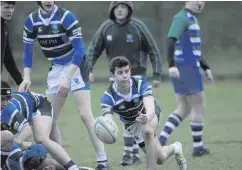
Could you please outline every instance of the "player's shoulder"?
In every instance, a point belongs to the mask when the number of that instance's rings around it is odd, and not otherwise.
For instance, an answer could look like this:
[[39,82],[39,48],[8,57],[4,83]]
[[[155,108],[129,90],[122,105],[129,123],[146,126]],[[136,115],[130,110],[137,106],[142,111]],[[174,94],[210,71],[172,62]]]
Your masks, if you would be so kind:
[[105,31],[109,26],[114,25],[114,22],[112,20],[108,19],[109,20],[105,20],[104,23],[103,21],[99,28],[99,31],[105,32]]
[[133,17],[131,19],[131,23],[139,26],[144,27],[145,26],[146,28],[146,24],[141,20],[137,18]]
[[69,10],[65,8],[58,6],[58,11],[57,9],[56,15],[59,16],[63,21],[63,17],[70,16],[75,16],[74,13],[73,13]]
[[30,20],[33,24],[35,20],[36,21],[38,18],[39,17],[38,13],[38,9],[36,10],[35,10],[28,15],[27,14],[26,21],[29,21]]
[[185,21],[186,19],[187,21],[187,14],[185,10],[186,9],[183,9],[181,10],[174,15],[173,19],[180,19]]

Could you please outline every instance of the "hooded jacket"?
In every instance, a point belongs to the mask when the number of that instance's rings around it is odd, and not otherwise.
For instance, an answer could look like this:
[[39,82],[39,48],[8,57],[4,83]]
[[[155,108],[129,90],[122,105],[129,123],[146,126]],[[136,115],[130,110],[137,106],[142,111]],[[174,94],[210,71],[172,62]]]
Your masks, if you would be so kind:
[[[99,28],[93,38],[87,50],[87,55],[89,59],[91,70],[92,71],[93,67],[98,59],[101,55],[104,49],[106,50],[106,55],[109,61],[113,58],[117,56],[123,56],[127,57],[130,61],[131,65],[131,75],[141,75],[146,76],[147,68],[147,59],[149,55],[152,64],[153,70],[153,79],[160,80],[161,76],[161,67],[162,65],[161,60],[161,56],[158,48],[150,32],[147,27],[142,21],[132,17],[133,10],[133,6],[132,2],[128,1],[114,1],[110,3],[109,14],[109,20],[105,21]],[[115,7],[121,3],[127,5],[129,13],[125,22],[121,24],[117,23],[115,18],[114,11]]]
[[15,81],[17,85],[20,85],[22,81],[23,81],[22,76],[16,65],[15,60],[14,60],[10,44],[9,39],[9,34],[6,19],[5,21],[2,17],[1,20],[1,71],[2,73],[3,64],[4,64],[7,70]]

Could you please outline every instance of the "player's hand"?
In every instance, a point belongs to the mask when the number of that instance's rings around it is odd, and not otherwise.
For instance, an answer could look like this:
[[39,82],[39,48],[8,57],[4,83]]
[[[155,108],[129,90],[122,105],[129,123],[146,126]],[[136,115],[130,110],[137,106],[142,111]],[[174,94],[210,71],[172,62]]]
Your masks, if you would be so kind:
[[32,142],[26,142],[24,141],[22,142],[20,147],[23,149],[25,149],[29,148],[32,144]]
[[179,71],[177,67],[173,66],[174,67],[170,67],[168,70],[170,77],[174,78],[178,78],[179,80],[180,76]]
[[89,79],[92,84],[94,81],[94,76],[93,72],[90,72],[89,75]]
[[147,114],[142,114],[144,113],[139,112],[139,116],[137,117],[136,117],[135,121],[145,124],[149,122],[149,118]]
[[207,69],[205,72],[206,75],[209,80],[210,80],[213,84],[214,80],[212,73],[210,69]]
[[19,90],[17,91],[21,92],[25,92],[29,90],[31,85],[31,81],[29,80],[23,80],[23,81],[19,86]]
[[55,165],[49,165],[45,167],[44,166],[43,170],[56,170],[56,169]]
[[65,78],[65,76],[60,82],[57,93],[57,96],[66,97],[69,91],[71,80],[69,78]]
[[158,88],[161,83],[161,81],[157,80],[153,80],[152,85],[152,87],[156,88],[157,86]]

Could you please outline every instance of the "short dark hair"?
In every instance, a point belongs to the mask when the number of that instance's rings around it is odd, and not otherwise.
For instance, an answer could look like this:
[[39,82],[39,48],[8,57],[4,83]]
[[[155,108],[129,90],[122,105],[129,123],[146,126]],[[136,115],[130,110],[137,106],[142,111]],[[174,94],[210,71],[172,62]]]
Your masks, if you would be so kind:
[[116,67],[120,68],[123,67],[128,66],[126,65],[131,66],[130,62],[126,57],[122,56],[117,56],[110,60],[109,65],[110,72],[114,74],[115,70]]
[[16,3],[16,1],[1,1],[2,4],[3,2],[8,4],[11,5],[15,5]]

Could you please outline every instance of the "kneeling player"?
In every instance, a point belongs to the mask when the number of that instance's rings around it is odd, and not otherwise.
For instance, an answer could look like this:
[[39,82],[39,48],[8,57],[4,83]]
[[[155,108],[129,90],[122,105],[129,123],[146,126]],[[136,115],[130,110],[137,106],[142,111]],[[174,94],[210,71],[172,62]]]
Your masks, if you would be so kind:
[[158,106],[155,102],[152,93],[152,88],[150,84],[144,80],[132,78],[130,76],[130,63],[127,58],[120,56],[121,57],[116,57],[111,60],[109,65],[110,71],[114,78],[114,82],[110,86],[104,94],[101,100],[102,109],[104,116],[108,116],[112,118],[113,112],[119,114],[121,120],[124,124],[127,131],[132,135],[133,135],[136,141],[144,152],[146,153],[147,167],[148,170],[151,170],[155,168],[156,164],[163,164],[170,156],[174,154],[178,164],[181,170],[186,170],[187,168],[186,161],[183,155],[182,149],[182,145],[180,142],[176,142],[170,145],[162,147],[159,143],[158,139],[155,135],[155,130],[158,124],[159,114],[160,116],[160,110]]
[[35,142],[43,144],[51,155],[68,170],[77,170],[79,169],[75,163],[71,159],[69,156],[61,146],[55,142],[49,139],[49,135],[51,130],[52,124],[52,108],[51,104],[47,99],[47,98],[42,95],[31,92],[11,92],[11,89],[8,83],[1,81],[1,122],[6,123],[13,130],[20,132],[19,137],[13,140],[18,144],[22,145],[25,140],[29,137],[31,130],[29,123],[31,123],[33,127],[33,134]]
[[63,169],[54,159],[50,159],[46,158],[47,156],[47,151],[43,145],[39,144],[35,144],[29,147],[25,150],[24,151],[20,149],[16,143],[14,143],[14,136],[10,131],[6,130],[3,131],[1,131],[1,168],[4,170],[13,170],[20,169],[18,170],[25,169],[27,170],[32,169],[41,169],[45,168],[46,170],[51,169],[56,169],[54,168],[60,169],[58,170]]

